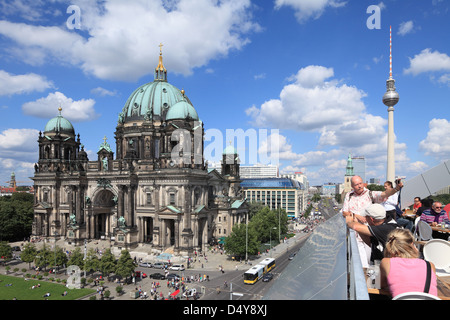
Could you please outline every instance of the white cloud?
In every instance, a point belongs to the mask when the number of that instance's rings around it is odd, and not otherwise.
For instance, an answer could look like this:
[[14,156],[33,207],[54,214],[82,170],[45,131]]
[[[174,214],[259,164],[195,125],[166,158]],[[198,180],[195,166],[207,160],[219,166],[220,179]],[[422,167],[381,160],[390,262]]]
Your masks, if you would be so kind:
[[410,62],[410,67],[404,70],[404,74],[410,74],[417,75],[421,73],[433,72],[440,71],[450,71],[450,58],[447,54],[436,51],[432,52],[430,48],[422,50],[420,54],[415,55],[414,58],[409,58]]
[[[292,135],[283,134],[271,135],[269,140],[272,145],[278,145],[279,151],[278,155],[283,172],[295,170],[305,172],[312,183],[322,183],[328,181],[341,181],[345,172],[345,164],[348,154],[363,155],[366,159],[367,168],[371,168],[370,174],[374,177],[384,178],[386,162],[387,134],[387,119],[367,113],[363,100],[366,94],[357,88],[345,84],[333,78],[334,74],[333,69],[320,66],[309,66],[302,69],[289,79],[293,82],[282,88],[279,99],[273,99],[265,102],[259,107],[253,106],[245,111],[255,125],[263,127],[273,127],[292,131]],[[395,147],[397,172],[411,177],[417,174],[425,165],[419,162],[411,163],[407,155],[407,145],[396,140]],[[310,134],[309,140],[318,137],[317,141],[308,141],[308,145],[316,143],[315,149],[302,153],[298,153],[293,150],[293,145],[289,140],[296,141],[294,137],[299,132],[317,133],[316,137]],[[263,152],[267,149],[263,144],[259,152]]]
[[421,151],[425,152],[425,155],[430,156],[438,160],[446,160],[450,158],[450,122],[446,119],[432,119],[429,123],[429,130],[426,138],[419,143],[419,147]]
[[337,145],[349,148],[355,148],[360,147],[363,145],[371,145],[378,146],[381,138],[382,139],[385,132],[384,127],[387,123],[385,119],[378,116],[374,116],[369,114],[361,114],[358,118],[347,122],[344,118],[341,123],[337,125],[324,127],[321,132],[321,135],[319,141],[319,145],[324,146],[330,145],[333,146]]
[[114,90],[115,91],[111,91],[101,87],[99,87],[92,89],[90,92],[95,95],[102,96],[100,97],[107,96],[114,96],[118,93]]
[[70,2],[81,8],[81,29],[89,35],[86,39],[74,30],[68,30],[62,20],[60,26],[36,26],[5,21],[0,21],[0,34],[13,40],[17,46],[8,51],[21,54],[21,59],[30,64],[37,64],[53,60],[81,67],[84,72],[102,79],[134,81],[147,74],[152,74],[157,63],[159,43],[163,43],[164,63],[174,72],[189,75],[194,68],[206,65],[210,60],[225,56],[231,51],[240,49],[250,41],[245,34],[260,31],[260,26],[252,21],[250,0],[234,1],[180,0],[175,2],[159,1],[104,1],[100,2],[80,0]]
[[[39,131],[35,129],[10,129],[3,130],[0,134],[0,165],[3,170],[0,173],[0,178],[9,180],[11,172],[15,172],[17,181],[22,181],[27,182],[26,179],[32,175],[33,171],[33,165],[38,159],[38,151],[36,147],[36,141],[39,135]],[[33,181],[29,180],[28,184],[31,185]]]
[[48,119],[55,117],[58,113],[58,108],[62,107],[62,115],[70,121],[86,121],[96,119],[99,115],[95,113],[94,106],[96,101],[92,99],[87,99],[73,100],[72,98],[66,97],[62,92],[56,92],[54,93],[49,93],[48,97],[41,98],[35,101],[27,102],[22,105],[22,109],[25,114]]
[[36,149],[36,141],[38,137],[38,130],[34,129],[5,129],[0,135],[0,150],[2,150],[2,154],[7,151],[15,152],[19,151]]
[[407,34],[412,32],[414,27],[414,24],[412,20],[409,21],[400,23],[399,29],[397,33],[398,34],[402,36],[406,35]]
[[298,131],[321,131],[325,126],[336,125],[345,122],[357,120],[365,108],[362,98],[365,97],[365,93],[358,89],[345,84],[339,85],[337,81],[324,81],[334,74],[333,69],[320,66],[309,66],[299,70],[297,74],[290,78],[294,83],[286,85],[280,92],[280,99],[273,99],[265,102],[259,107],[253,106],[245,111],[252,119],[254,125],[261,127],[271,127],[287,129],[292,129]]
[[295,16],[298,22],[303,23],[309,19],[318,19],[323,13],[327,7],[333,7],[335,8],[345,6],[346,2],[341,1],[337,0],[275,0],[275,9],[279,9],[284,6],[288,6],[292,8],[295,12]]
[[21,75],[14,75],[7,72],[3,70],[0,70],[0,96],[5,95],[10,95],[28,93],[36,91],[41,92],[45,90],[53,87],[53,83],[51,81],[47,81],[46,77],[42,76],[32,73]]

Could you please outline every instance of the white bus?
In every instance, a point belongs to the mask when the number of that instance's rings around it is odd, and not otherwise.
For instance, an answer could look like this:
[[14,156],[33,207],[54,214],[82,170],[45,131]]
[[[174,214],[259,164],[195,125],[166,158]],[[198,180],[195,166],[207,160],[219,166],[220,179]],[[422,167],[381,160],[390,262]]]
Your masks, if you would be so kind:
[[273,258],[266,258],[259,263],[260,264],[265,266],[264,273],[264,274],[268,272],[274,268],[275,266],[275,259]]
[[254,266],[248,270],[244,273],[244,283],[249,284],[253,284],[257,282],[264,274],[264,272],[265,266],[263,265],[257,264],[259,265]]

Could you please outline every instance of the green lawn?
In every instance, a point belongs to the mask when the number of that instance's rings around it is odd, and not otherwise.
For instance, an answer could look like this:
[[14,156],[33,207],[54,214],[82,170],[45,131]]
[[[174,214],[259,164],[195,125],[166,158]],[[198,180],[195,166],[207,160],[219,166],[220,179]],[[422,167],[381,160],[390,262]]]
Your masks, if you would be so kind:
[[[92,289],[69,289],[64,285],[40,280],[30,279],[26,281],[25,278],[2,275],[0,275],[0,300],[12,300],[15,298],[19,300],[75,300],[96,291]],[[33,285],[37,285],[40,284],[39,288],[31,289]],[[43,297],[47,292],[51,293],[49,297]],[[67,295],[62,297],[62,294],[67,290]],[[8,284],[12,284],[12,286],[7,286]]]

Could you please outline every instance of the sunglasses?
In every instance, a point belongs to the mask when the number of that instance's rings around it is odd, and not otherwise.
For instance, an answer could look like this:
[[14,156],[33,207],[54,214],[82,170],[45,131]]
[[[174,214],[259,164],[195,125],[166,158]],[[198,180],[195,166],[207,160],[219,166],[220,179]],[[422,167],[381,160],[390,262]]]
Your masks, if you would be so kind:
[[437,206],[434,208],[439,209],[443,208],[441,207],[443,206]]

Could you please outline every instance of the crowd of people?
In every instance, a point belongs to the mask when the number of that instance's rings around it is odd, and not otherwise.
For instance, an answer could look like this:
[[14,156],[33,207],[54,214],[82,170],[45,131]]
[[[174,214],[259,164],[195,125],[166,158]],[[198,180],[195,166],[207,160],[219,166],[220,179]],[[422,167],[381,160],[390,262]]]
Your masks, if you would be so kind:
[[[393,297],[404,292],[419,291],[425,291],[437,296],[435,268],[432,263],[428,264],[422,259],[414,243],[414,219],[418,217],[432,226],[450,222],[441,202],[434,202],[430,199],[421,200],[418,196],[414,199],[413,212],[415,216],[408,217],[400,210],[399,201],[399,192],[403,186],[400,180],[396,181],[395,188],[392,182],[386,181],[384,185],[386,191],[369,191],[360,176],[353,176],[351,180],[352,191],[346,194],[342,209],[342,213],[348,227],[356,231],[358,249],[363,268],[367,268],[372,265],[380,263],[381,287],[388,289]],[[435,234],[433,238],[443,237],[447,240],[448,234]],[[431,273],[431,277],[426,278],[428,267]],[[404,281],[406,276],[409,281]]]
[[294,229],[295,229],[299,226],[297,225],[301,225],[305,226],[302,230],[302,232],[308,233],[313,231],[319,224],[325,221],[325,218],[321,216],[319,217],[302,217],[304,216],[300,217],[295,221],[295,225]]

